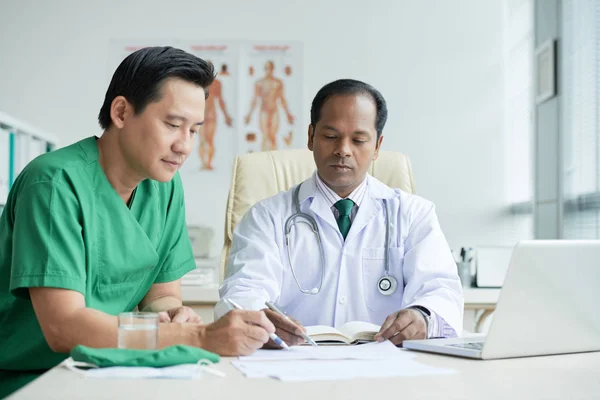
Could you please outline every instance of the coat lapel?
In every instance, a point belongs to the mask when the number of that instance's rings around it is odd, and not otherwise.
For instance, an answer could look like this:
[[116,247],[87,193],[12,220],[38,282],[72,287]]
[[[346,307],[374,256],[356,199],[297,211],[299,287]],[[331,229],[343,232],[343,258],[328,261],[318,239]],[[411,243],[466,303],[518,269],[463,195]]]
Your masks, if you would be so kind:
[[367,186],[365,195],[352,224],[346,240],[348,242],[358,235],[383,209],[383,199],[389,199],[395,197],[395,192],[390,188],[371,176],[367,174]]
[[301,209],[309,214],[315,214],[320,220],[325,222],[338,231],[338,226],[332,211],[328,205],[327,201],[323,197],[321,193],[316,186],[314,173],[313,176],[301,184],[301,188],[299,194]]

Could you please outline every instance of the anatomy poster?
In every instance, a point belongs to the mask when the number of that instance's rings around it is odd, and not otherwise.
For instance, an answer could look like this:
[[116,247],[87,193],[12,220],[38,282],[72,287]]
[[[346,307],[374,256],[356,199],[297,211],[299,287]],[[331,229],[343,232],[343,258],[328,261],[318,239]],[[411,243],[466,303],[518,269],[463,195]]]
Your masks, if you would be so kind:
[[194,150],[182,168],[182,172],[193,171],[199,171],[203,173],[211,173],[218,172],[224,179],[228,180],[230,175],[233,161],[236,151],[235,129],[241,125],[238,115],[237,106],[237,91],[239,78],[238,67],[238,52],[236,43],[212,41],[180,42],[181,48],[213,64],[217,75],[216,79],[209,89],[209,96],[206,102],[204,124],[201,128],[194,144]]
[[244,125],[238,126],[238,139],[237,154],[261,151],[286,149],[304,147],[306,142],[306,126],[298,124],[302,116],[302,81],[303,75],[302,46],[297,43],[246,42],[240,45],[240,73],[239,98],[240,116]]
[[137,50],[148,46],[169,45],[180,48],[213,63],[218,76],[211,88],[205,111],[205,125],[194,143],[194,149],[181,171],[198,171],[204,174],[225,171],[228,177],[235,156],[252,152],[306,147],[306,126],[299,123],[303,115],[303,57],[302,44],[295,42],[259,42],[234,40],[224,41],[184,41],[172,39],[155,40],[114,40],[111,44],[112,54],[109,60],[111,74],[126,56]]

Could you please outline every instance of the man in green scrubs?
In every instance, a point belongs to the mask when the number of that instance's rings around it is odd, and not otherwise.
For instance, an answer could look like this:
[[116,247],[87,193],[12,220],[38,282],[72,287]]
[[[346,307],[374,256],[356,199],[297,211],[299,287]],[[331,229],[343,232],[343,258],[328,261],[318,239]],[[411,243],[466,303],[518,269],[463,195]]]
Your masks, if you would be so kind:
[[17,372],[31,379],[36,371],[49,369],[65,359],[72,348],[80,344],[92,347],[117,347],[117,314],[136,309],[160,312],[159,347],[180,344],[194,345],[224,355],[250,354],[267,342],[274,327],[262,312],[235,311],[212,324],[204,325],[192,310],[181,305],[180,277],[196,267],[186,228],[183,189],[178,170],[192,150],[193,140],[204,120],[205,99],[215,75],[212,65],[184,51],[168,47],[152,47],[137,51],[123,61],[114,74],[99,115],[99,122],[104,131],[100,138],[92,137],[36,158],[20,174],[10,192],[6,206],[0,218],[0,371],[14,378]]

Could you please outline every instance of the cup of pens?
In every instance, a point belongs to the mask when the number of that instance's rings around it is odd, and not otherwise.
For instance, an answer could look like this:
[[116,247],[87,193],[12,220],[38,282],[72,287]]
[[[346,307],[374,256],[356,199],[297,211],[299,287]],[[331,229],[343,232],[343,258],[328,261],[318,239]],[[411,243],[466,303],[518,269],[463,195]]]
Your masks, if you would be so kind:
[[460,252],[459,257],[455,257],[459,278],[464,289],[472,286],[472,281],[471,266],[473,259],[473,252],[471,248],[466,248],[462,247]]

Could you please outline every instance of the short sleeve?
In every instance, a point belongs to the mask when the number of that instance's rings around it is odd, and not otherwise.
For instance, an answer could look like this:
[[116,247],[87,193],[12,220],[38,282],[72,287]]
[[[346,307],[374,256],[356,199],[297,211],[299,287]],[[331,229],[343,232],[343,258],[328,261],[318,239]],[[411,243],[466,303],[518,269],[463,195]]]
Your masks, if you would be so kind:
[[174,179],[174,187],[171,201],[167,213],[167,219],[163,236],[166,241],[166,246],[161,246],[164,250],[161,249],[164,254],[159,254],[162,260],[160,272],[153,283],[164,283],[179,280],[182,276],[196,268],[194,257],[187,229],[185,214],[185,208],[182,183],[178,173]]
[[29,298],[28,289],[32,287],[47,287],[69,289],[85,294],[86,275],[85,270],[85,247],[82,233],[81,214],[79,203],[73,191],[68,185],[51,181],[36,182],[25,188],[18,196],[15,205],[10,282],[10,290],[13,295],[23,298]]

